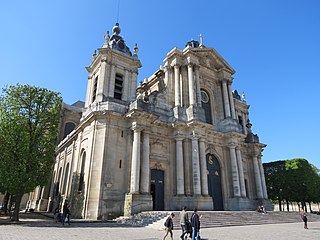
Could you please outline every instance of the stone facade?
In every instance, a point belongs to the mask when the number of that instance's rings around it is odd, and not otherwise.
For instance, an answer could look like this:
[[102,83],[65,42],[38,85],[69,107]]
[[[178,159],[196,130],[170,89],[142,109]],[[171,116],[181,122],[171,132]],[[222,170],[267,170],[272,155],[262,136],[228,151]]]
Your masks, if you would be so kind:
[[183,206],[196,207],[200,210],[253,210],[262,202],[267,203],[268,198],[261,159],[261,153],[266,145],[259,142],[258,136],[252,133],[247,104],[244,95],[240,96],[236,90],[232,91],[234,69],[212,48],[205,47],[202,42],[192,41],[188,42],[184,49],[173,48],[165,57],[163,66],[137,87],[138,70],[141,66],[136,45],[132,53],[120,35],[120,26],[116,24],[111,37],[107,31],[103,46],[94,53],[91,64],[87,68],[89,74],[85,104],[65,105],[62,112],[60,142],[57,148],[53,175],[50,188],[48,192],[47,206],[50,211],[68,199],[73,216],[88,219],[108,219],[121,215],[128,215],[143,211],[156,210],[178,210]]

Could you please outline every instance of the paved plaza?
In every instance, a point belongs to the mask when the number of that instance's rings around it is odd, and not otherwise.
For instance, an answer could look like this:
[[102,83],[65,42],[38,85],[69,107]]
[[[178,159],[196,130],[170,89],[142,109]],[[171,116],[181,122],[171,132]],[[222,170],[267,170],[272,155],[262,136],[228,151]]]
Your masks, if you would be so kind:
[[[155,229],[144,227],[137,227],[123,226],[118,224],[112,223],[84,222],[76,222],[71,224],[71,226],[63,226],[59,223],[55,223],[52,219],[22,219],[21,223],[17,224],[8,223],[4,221],[0,221],[0,240],[57,240],[61,239],[74,240],[112,240],[122,240],[126,239],[137,240],[161,240],[165,232],[160,229]],[[201,233],[202,239],[211,240],[229,240],[233,239],[240,240],[262,240],[279,239],[284,240],[307,239],[320,240],[320,222],[310,222],[308,230],[303,229],[303,222],[300,223],[278,224],[252,225],[248,226],[226,227],[201,229]],[[174,239],[179,240],[181,232],[179,228],[174,231]],[[168,240],[171,238],[167,237]]]

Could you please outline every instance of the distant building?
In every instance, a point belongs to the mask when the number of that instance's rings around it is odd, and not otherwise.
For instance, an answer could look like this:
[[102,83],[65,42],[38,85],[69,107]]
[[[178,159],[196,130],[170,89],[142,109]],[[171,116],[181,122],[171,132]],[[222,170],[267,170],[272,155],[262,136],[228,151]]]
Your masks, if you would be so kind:
[[120,35],[120,28],[118,23],[114,26],[112,35],[106,34],[103,46],[94,53],[91,64],[87,68],[89,73],[85,104],[64,105],[61,116],[60,141],[57,148],[53,175],[50,188],[39,188],[29,203],[38,209],[47,209],[51,211],[68,199],[73,216],[89,219],[108,219],[121,215],[128,215],[143,211],[156,210],[178,210],[183,206],[196,207],[200,210],[254,210],[262,201],[266,205],[268,199],[261,157],[265,145],[259,142],[258,136],[252,133],[247,104],[244,93],[240,96],[236,90],[232,91],[234,69],[212,48],[204,47],[201,36],[200,43],[193,40],[187,43],[184,49],[173,48],[165,57],[163,66],[152,75],[137,86],[138,69],[142,66],[138,57],[138,47],[135,46],[132,53]]

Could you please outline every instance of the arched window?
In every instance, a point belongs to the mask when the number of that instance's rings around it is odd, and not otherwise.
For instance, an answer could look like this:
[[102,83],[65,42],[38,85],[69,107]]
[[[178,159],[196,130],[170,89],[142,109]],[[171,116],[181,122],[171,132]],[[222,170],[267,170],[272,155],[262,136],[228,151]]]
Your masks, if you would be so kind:
[[64,131],[64,135],[63,139],[64,138],[69,134],[75,129],[75,124],[71,122],[67,122],[65,125]]
[[79,178],[79,182],[78,191],[82,191],[84,186],[84,176],[85,164],[86,156],[86,152],[84,151],[81,158],[81,169]]
[[62,194],[65,194],[66,186],[68,181],[69,171],[69,163],[68,163],[65,170],[64,179],[63,185]]
[[209,95],[205,90],[201,89],[201,94],[202,108],[204,109],[205,113],[205,119],[206,123],[212,124],[212,117],[211,106],[210,99]]
[[59,189],[60,185],[59,187],[60,184],[62,171],[62,167],[60,167],[58,177],[55,188],[55,196],[58,196],[59,194]]

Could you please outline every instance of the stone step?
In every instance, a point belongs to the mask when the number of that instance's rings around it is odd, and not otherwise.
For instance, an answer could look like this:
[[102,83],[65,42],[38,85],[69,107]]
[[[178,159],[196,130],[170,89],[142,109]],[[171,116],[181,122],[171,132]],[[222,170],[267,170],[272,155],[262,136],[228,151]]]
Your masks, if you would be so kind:
[[[298,212],[269,212],[265,214],[258,213],[253,211],[237,211],[233,212],[229,211],[223,211],[219,212],[215,211],[199,211],[198,214],[202,217],[200,218],[201,224],[201,228],[225,227],[230,226],[255,225],[265,224],[286,223],[302,222]],[[114,220],[119,223],[128,224],[138,226],[143,226],[155,229],[163,229],[165,220],[169,216],[171,212],[165,211],[153,211],[149,212],[143,212],[126,218],[124,217],[120,217]],[[176,216],[174,219],[174,228],[179,229],[180,227],[179,218],[180,212],[174,212]],[[308,221],[320,221],[320,215],[312,214],[308,214]],[[191,217],[192,211],[188,212],[190,218]]]
[[[211,211],[213,212],[198,212],[198,214],[202,216],[200,219],[202,229],[203,228],[209,228],[219,226],[230,226],[253,225],[265,224],[284,223],[301,222],[302,220],[297,212],[270,212],[266,214],[257,213],[257,212],[248,211],[226,212],[217,212]],[[310,214],[309,213],[308,218],[309,221],[320,221],[320,215]],[[175,212],[176,216],[174,220],[174,227],[180,227],[179,218],[179,212]],[[192,212],[190,212],[188,217],[191,217]]]

